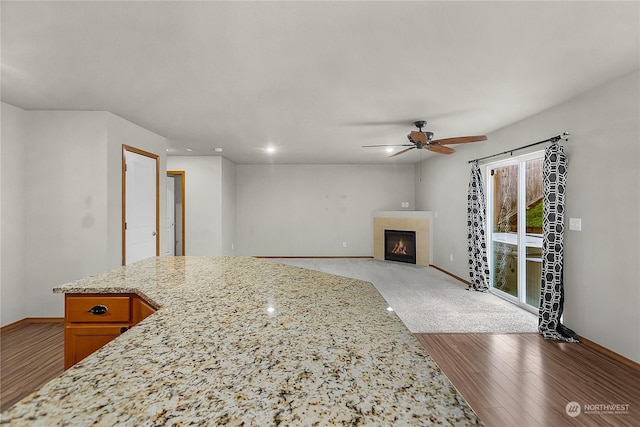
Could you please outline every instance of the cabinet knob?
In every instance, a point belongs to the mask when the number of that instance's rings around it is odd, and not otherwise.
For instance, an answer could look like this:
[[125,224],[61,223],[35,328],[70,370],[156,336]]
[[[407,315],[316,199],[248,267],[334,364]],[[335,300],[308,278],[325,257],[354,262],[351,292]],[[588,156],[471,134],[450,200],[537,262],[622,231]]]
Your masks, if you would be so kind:
[[108,310],[106,306],[102,305],[97,305],[88,310],[88,312],[93,314],[96,315],[101,315],[106,314]]

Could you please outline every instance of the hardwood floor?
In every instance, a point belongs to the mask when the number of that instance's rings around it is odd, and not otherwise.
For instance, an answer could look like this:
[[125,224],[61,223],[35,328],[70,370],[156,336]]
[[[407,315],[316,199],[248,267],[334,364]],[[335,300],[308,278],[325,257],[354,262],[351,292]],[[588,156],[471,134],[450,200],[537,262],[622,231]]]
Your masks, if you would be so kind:
[[24,323],[2,332],[0,339],[0,411],[3,411],[21,399],[39,388],[51,379],[63,373],[64,339],[64,323],[58,322],[56,323]]
[[[626,365],[604,353],[586,345],[549,342],[535,334],[415,334],[419,340],[487,426],[549,427],[574,426],[635,426],[640,416],[640,369]],[[63,344],[64,336],[62,323],[38,323],[20,325],[2,333],[0,357],[1,371],[0,410],[4,410],[63,371]],[[571,418],[565,411],[568,402],[576,402],[581,405],[581,414]],[[605,414],[609,410],[604,405],[617,405],[622,414]]]
[[[600,351],[583,344],[558,343],[544,340],[537,334],[416,334],[417,338],[487,426],[545,427],[550,426],[637,426],[640,415],[640,370],[614,359]],[[565,411],[569,402],[577,402],[581,407],[581,413],[573,418]],[[616,409],[624,413],[605,413]],[[610,408],[601,405],[619,405]]]

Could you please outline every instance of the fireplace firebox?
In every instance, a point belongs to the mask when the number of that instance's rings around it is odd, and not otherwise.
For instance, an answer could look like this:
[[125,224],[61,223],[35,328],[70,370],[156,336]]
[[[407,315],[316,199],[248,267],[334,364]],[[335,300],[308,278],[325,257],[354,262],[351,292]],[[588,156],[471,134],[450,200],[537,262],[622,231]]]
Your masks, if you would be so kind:
[[395,261],[416,264],[416,235],[415,231],[395,230],[388,230],[384,229],[385,255],[385,260]]

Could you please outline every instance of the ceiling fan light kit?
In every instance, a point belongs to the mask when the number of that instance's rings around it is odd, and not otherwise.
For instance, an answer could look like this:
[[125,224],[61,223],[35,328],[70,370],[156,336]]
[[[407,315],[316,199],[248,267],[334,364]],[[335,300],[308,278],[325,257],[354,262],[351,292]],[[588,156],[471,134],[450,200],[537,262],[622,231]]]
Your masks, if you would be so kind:
[[393,157],[414,149],[426,149],[441,154],[453,154],[455,150],[445,145],[477,142],[487,140],[487,137],[484,135],[457,137],[448,138],[444,139],[434,140],[434,133],[429,131],[422,131],[422,128],[426,126],[427,121],[421,120],[413,123],[419,130],[408,133],[407,137],[411,144],[385,145],[370,145],[361,147],[387,147],[392,146],[409,147],[394,154],[388,157]]

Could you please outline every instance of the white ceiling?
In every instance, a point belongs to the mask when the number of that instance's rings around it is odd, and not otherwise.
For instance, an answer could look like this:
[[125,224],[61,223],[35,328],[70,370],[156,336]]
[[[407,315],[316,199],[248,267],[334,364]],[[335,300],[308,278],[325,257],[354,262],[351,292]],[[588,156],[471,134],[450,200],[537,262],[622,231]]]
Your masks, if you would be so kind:
[[[224,156],[237,163],[413,163],[419,160],[418,149],[390,159],[382,149],[360,147],[372,144],[405,144],[414,120],[425,119],[437,138],[490,133],[639,67],[639,2],[455,2],[106,2],[1,2],[2,101],[29,110],[107,110],[169,139],[170,155],[214,155],[213,147],[222,147]],[[264,148],[273,144],[278,150],[269,156]],[[420,149],[423,158],[431,153]]]

